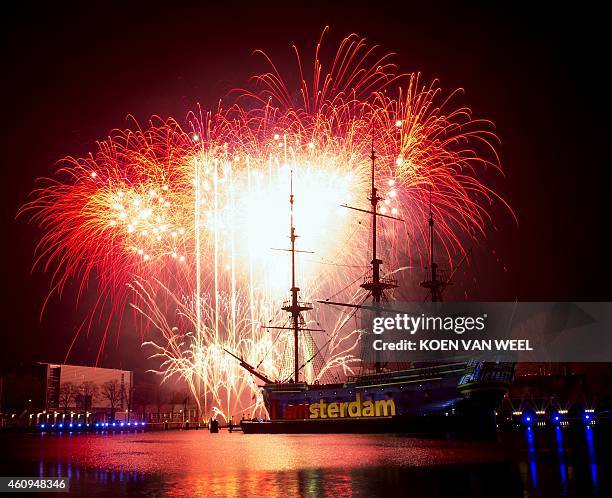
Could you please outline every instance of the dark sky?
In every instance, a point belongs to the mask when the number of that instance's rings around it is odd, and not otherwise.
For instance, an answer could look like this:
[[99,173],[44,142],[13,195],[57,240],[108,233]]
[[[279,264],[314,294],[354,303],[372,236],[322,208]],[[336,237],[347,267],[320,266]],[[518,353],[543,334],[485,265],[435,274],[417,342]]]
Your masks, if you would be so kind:
[[[611,300],[608,233],[609,189],[605,173],[609,166],[609,49],[604,14],[583,1],[568,11],[558,3],[548,7],[506,1],[504,7],[446,6],[439,2],[430,7],[407,1],[364,3],[304,2],[305,7],[293,7],[268,1],[246,8],[232,2],[217,2],[217,8],[198,1],[193,8],[182,2],[146,3],[130,5],[85,2],[75,7],[25,7],[22,11],[3,12],[2,47],[3,180],[4,320],[0,366],[20,361],[61,361],[84,309],[77,312],[70,291],[61,302],[54,298],[41,323],[38,317],[50,280],[41,272],[30,273],[38,230],[14,216],[38,177],[52,174],[54,162],[65,155],[83,155],[114,127],[124,127],[127,113],[143,121],[152,114],[183,116],[200,101],[205,108],[263,66],[250,52],[262,47],[276,60],[290,64],[290,43],[309,49],[327,24],[331,26],[331,41],[354,31],[398,54],[396,60],[403,71],[421,71],[427,79],[439,78],[444,88],[465,87],[466,99],[476,114],[494,120],[503,143],[499,151],[508,177],[495,185],[517,210],[519,225],[506,216],[478,252],[482,300]],[[144,364],[136,339],[128,335],[109,347],[102,364],[128,367]],[[75,362],[93,362],[100,341],[94,330],[90,340],[80,344]]]

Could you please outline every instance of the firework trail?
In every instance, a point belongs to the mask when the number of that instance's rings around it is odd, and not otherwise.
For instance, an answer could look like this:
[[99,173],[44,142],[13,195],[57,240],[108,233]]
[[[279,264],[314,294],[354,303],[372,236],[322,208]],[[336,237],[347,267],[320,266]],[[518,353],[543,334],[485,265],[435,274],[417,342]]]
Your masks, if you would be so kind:
[[[164,381],[176,376],[183,378],[195,394],[201,385],[205,395],[194,399],[205,414],[211,408],[228,421],[230,414],[245,413],[263,413],[263,401],[254,378],[232,357],[224,352],[228,350],[234,352],[251,364],[256,365],[261,372],[271,378],[287,378],[289,371],[284,357],[289,345],[288,336],[280,336],[280,341],[275,342],[270,334],[252,334],[248,302],[241,297],[236,304],[229,296],[221,294],[221,307],[215,311],[215,306],[209,296],[196,297],[176,296],[159,281],[156,286],[143,282],[134,282],[130,287],[143,305],[131,305],[145,316],[163,339],[162,341],[147,341],[143,344],[153,351],[151,357],[161,360],[159,368],[152,371],[161,375]],[[358,342],[358,332],[353,331],[342,337],[333,337],[338,343],[329,348],[334,354],[329,354],[321,368],[311,374],[311,381],[318,381],[324,378],[328,372],[340,368],[346,374],[353,374],[358,361],[352,353]],[[158,305],[156,293],[160,290],[173,300],[174,313],[170,315],[165,308]],[[221,315],[222,328],[219,340],[216,336],[214,326],[216,313]],[[310,359],[316,352],[305,345],[304,357]],[[200,334],[196,333],[198,325],[197,308],[202,310]],[[233,315],[237,321],[231,329]]]
[[[296,91],[268,57],[269,71],[255,77],[252,87],[238,91],[229,106],[190,114],[183,126],[173,119],[152,118],[147,127],[113,131],[88,157],[63,159],[53,179],[45,179],[21,211],[43,230],[35,262],[51,272],[52,293],[60,293],[69,281],[78,281],[82,292],[89,283],[96,282],[98,299],[87,325],[91,329],[95,317],[122,316],[129,302],[160,338],[145,342],[162,362],[159,372],[166,378],[177,375],[186,379],[196,398],[226,414],[240,409],[261,410],[255,382],[223,349],[234,351],[276,380],[283,380],[284,337],[273,338],[264,325],[284,318],[278,307],[289,285],[291,269],[283,254],[270,249],[287,247],[289,171],[294,173],[295,217],[301,248],[316,252],[300,259],[298,280],[306,298],[323,298],[340,294],[347,302],[361,298],[356,282],[368,271],[368,215],[340,207],[344,204],[367,208],[371,146],[375,146],[379,194],[383,197],[381,211],[402,218],[406,222],[381,224],[381,252],[389,273],[413,262],[424,267],[426,218],[430,188],[436,200],[434,208],[440,240],[448,259],[461,252],[465,240],[485,235],[491,220],[491,205],[505,202],[480,179],[487,170],[501,171],[495,148],[497,140],[490,122],[473,118],[469,109],[457,104],[461,91],[444,93],[437,82],[424,83],[418,74],[399,75],[389,57],[354,34],[344,39],[329,63],[323,63],[322,39],[317,43],[314,64],[308,69],[295,48],[298,83]],[[318,370],[336,375],[351,373],[355,367],[356,338],[348,317],[330,309],[316,309],[309,319],[327,329],[325,362]],[[304,372],[310,382],[321,378],[314,368],[305,365]]]

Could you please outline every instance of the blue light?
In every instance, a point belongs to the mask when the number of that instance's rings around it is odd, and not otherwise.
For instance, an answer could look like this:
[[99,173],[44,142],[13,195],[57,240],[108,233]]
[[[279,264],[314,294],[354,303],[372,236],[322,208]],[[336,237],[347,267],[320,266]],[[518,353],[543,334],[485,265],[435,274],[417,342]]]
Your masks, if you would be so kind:
[[116,423],[114,421],[112,424],[113,427],[116,427]]
[[131,422],[128,422],[127,425],[130,426],[131,426]]
[[63,428],[63,424],[61,422],[58,426],[59,428]]
[[103,425],[106,427],[110,426],[109,425],[109,423],[107,422]]
[[142,423],[141,421],[141,425],[144,426],[145,424],[144,420]]
[[82,423],[79,423],[78,426],[79,428],[82,427]]
[[555,421],[559,421],[560,419],[560,418],[557,414],[554,418]]
[[73,426],[72,422],[71,424],[70,422],[69,427],[72,428]]
[[124,425],[123,421],[122,423],[121,421],[120,426],[123,427]]
[[529,416],[527,416],[526,419],[527,422],[531,422],[531,417]]
[[95,427],[99,427],[99,423],[95,423]]
[[589,414],[585,414],[584,417],[585,421],[589,421],[591,417],[590,416]]
[[45,428],[45,424],[43,422],[41,425],[40,423],[40,428]]

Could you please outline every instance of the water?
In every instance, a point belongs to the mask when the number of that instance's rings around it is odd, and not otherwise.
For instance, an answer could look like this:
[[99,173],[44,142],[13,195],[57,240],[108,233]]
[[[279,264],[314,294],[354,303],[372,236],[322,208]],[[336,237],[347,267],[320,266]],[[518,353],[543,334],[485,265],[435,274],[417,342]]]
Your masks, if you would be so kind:
[[205,431],[180,431],[114,434],[72,434],[0,435],[0,476],[66,476],[71,478],[71,491],[90,496],[211,496],[392,496],[426,497],[433,496],[478,496],[487,497],[610,496],[610,432],[594,426],[571,428],[539,428],[503,433],[494,441],[464,441],[376,435],[278,435],[210,434]]

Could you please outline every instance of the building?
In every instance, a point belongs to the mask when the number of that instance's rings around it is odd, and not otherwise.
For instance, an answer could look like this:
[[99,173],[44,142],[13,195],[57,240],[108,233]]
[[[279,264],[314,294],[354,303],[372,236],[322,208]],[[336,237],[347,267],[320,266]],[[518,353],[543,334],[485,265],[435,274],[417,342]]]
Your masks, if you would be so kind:
[[499,411],[502,416],[507,417],[530,413],[540,416],[547,416],[558,413],[574,416],[586,409],[599,411],[608,410],[612,402],[612,363],[519,363],[516,367],[516,377]]
[[7,422],[19,425],[31,425],[34,420],[38,421],[69,417],[88,421],[113,419],[128,420],[132,409],[133,387],[133,371],[63,364],[38,363],[34,365],[27,365],[2,372],[0,379],[0,399],[3,424]]
[[124,370],[63,364],[47,364],[46,401],[46,410],[79,410],[98,411],[105,410],[124,411],[130,409],[131,396],[133,389],[133,372]]

